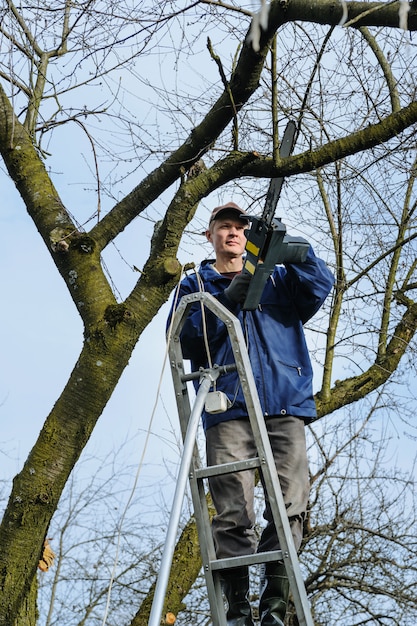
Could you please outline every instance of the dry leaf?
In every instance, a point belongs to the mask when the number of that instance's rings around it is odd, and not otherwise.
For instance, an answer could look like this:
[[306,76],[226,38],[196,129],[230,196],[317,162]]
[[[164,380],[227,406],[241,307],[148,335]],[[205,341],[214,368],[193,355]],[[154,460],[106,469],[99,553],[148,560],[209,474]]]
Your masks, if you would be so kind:
[[55,558],[55,554],[51,548],[48,539],[45,539],[43,547],[43,551],[42,556],[38,563],[38,567],[41,571],[45,572],[49,570],[52,566]]

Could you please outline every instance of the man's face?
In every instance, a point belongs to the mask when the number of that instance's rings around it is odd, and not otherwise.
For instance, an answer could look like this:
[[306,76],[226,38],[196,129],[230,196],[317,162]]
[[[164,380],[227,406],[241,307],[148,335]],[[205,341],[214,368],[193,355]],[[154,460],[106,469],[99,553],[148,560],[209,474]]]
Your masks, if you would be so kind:
[[246,222],[226,214],[213,221],[209,230],[206,231],[207,238],[213,246],[216,256],[232,258],[242,256],[245,249],[246,241],[245,230],[249,227]]

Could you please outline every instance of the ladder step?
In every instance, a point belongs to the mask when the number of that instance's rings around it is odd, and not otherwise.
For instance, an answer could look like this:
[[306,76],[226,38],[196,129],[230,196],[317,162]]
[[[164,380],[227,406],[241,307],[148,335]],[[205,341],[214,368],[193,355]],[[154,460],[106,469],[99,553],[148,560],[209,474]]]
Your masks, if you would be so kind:
[[195,469],[195,477],[198,479],[202,479],[214,476],[237,472],[256,468],[261,466],[261,463],[258,457],[241,461],[231,462],[223,464],[218,465],[210,466],[203,468]]
[[234,568],[235,567],[265,563],[275,561],[283,561],[283,555],[281,550],[276,550],[272,551],[247,555],[218,559],[209,561],[208,567],[213,571],[216,570],[216,571]]

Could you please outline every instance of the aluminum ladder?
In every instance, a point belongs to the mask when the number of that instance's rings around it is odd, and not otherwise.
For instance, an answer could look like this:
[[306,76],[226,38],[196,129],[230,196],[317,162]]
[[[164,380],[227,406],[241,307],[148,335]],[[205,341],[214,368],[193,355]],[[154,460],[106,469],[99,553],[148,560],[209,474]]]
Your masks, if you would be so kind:
[[[251,565],[280,560],[284,562],[300,626],[314,626],[287,515],[270,444],[246,347],[240,322],[233,314],[210,294],[202,292],[183,296],[173,318],[168,348],[177,405],[184,444],[168,528],[148,626],[160,626],[165,597],[178,531],[182,506],[187,484],[189,482],[197,528],[213,626],[227,626],[224,601],[221,589],[221,571],[244,565]],[[222,559],[216,558],[206,497],[205,481],[210,476],[245,470],[255,468],[262,473],[281,549],[268,552]],[[203,467],[196,442],[199,424],[207,396],[214,382],[224,373],[232,370],[237,370],[244,396],[258,454],[255,458],[216,466]],[[186,374],[180,339],[180,333],[191,307],[197,303],[210,311],[220,319],[226,326],[234,353],[235,362],[229,365],[217,366]],[[188,382],[199,379],[199,386],[193,406],[191,407],[188,390]]]

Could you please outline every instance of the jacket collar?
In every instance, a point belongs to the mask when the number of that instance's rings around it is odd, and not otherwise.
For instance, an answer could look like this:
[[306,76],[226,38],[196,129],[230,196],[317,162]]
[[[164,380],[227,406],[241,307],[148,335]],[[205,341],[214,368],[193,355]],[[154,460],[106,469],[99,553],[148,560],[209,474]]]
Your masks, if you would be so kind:
[[215,259],[207,259],[200,262],[199,272],[205,281],[211,282],[215,282],[218,280],[224,280],[224,278],[213,266]]

